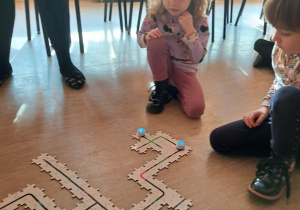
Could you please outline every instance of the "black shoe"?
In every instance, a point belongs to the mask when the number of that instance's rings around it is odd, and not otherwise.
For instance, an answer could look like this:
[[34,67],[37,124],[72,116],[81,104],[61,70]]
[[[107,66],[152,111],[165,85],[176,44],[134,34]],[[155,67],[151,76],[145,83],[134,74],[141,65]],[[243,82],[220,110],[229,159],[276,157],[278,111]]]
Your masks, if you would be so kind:
[[172,98],[172,96],[167,92],[166,91],[158,93],[159,92],[153,91],[149,98],[149,101],[146,107],[147,112],[154,114],[156,114],[161,113],[164,109],[164,105],[168,103],[169,103]]
[[276,200],[280,198],[286,189],[286,195],[288,199],[290,195],[290,179],[289,181],[290,174],[293,169],[295,162],[293,159],[289,160],[280,158],[276,156],[261,160],[257,166],[256,177],[248,187],[249,192],[261,198],[268,200]]
[[74,73],[68,76],[66,75],[68,74],[63,74],[62,68],[61,71],[60,69],[64,82],[65,80],[66,85],[73,89],[77,89],[76,90],[80,89],[85,85],[86,81],[86,79],[82,72],[74,66],[73,66],[69,69],[73,68],[72,71]]
[[150,95],[148,103],[146,107],[147,112],[154,114],[156,114],[161,113],[164,109],[164,105],[170,102],[172,98],[172,95],[167,91],[168,85],[168,81],[166,80],[163,81],[155,82],[155,87],[156,89]]
[[8,69],[2,76],[0,73],[0,86],[1,86],[4,80],[9,78],[12,74],[12,68],[10,64],[9,65]]

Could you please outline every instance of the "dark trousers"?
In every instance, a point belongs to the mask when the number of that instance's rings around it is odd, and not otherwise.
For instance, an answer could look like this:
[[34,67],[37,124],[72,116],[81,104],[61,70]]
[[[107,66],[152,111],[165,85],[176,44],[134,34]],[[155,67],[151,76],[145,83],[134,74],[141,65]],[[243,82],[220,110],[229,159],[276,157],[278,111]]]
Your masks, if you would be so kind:
[[231,154],[239,154],[263,156],[269,156],[271,151],[283,157],[289,158],[290,157],[295,157],[299,155],[300,139],[300,89],[292,86],[286,86],[279,89],[272,98],[270,106],[270,117],[265,120],[259,127],[253,128],[248,128],[242,119],[220,127],[213,130],[210,136],[210,142],[213,149],[217,152]]
[[[37,0],[37,5],[39,9],[43,25],[47,33],[56,52],[57,57],[61,68],[67,68],[72,65],[69,52],[70,40],[70,28],[69,5],[69,0]],[[9,59],[12,36],[14,24],[15,14],[15,4],[14,0],[0,0],[0,75],[4,73],[7,69],[9,65]]]

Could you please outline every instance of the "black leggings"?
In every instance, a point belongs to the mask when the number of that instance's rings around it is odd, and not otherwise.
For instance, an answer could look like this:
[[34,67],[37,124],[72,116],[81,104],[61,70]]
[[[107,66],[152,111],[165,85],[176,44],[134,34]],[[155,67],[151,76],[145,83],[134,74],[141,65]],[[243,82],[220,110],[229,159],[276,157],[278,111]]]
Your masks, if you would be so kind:
[[[56,52],[57,57],[61,68],[67,68],[71,65],[71,61],[69,52],[70,42],[70,28],[69,5],[69,0],[37,0],[37,5],[39,9],[43,25],[47,33]],[[9,65],[9,61],[10,49],[13,31],[15,15],[15,4],[14,0],[0,0],[0,74],[5,72]]]

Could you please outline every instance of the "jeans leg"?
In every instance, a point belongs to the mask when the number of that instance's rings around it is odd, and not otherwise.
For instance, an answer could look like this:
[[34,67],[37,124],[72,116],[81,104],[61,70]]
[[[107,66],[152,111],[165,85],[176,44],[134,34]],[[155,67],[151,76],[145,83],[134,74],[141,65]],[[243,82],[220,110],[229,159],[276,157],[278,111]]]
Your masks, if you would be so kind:
[[272,119],[272,148],[274,152],[280,156],[289,158],[297,156],[299,150],[300,142],[300,89],[295,87],[290,86],[286,86],[279,89],[274,95],[271,101],[271,106],[270,112]]
[[5,74],[9,66],[9,60],[11,43],[13,31],[15,15],[15,4],[14,0],[0,0],[0,28],[1,26],[0,33],[0,77],[1,79],[1,75]]

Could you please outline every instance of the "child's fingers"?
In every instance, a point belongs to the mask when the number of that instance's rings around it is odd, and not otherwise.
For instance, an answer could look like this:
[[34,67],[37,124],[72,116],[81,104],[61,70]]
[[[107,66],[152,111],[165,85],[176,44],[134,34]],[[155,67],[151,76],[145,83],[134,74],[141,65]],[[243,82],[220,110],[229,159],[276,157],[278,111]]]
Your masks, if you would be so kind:
[[246,127],[252,128],[251,123],[249,121],[248,115],[244,115],[243,118],[244,123],[248,126]]

